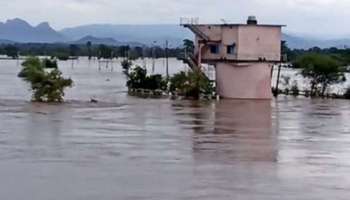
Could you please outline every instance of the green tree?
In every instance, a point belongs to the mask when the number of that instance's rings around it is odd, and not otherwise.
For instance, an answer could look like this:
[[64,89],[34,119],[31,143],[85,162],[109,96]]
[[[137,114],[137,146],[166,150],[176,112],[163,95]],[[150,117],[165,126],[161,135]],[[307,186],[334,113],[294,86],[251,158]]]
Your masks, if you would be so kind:
[[74,82],[70,79],[64,79],[61,72],[58,68],[48,69],[46,63],[44,63],[48,61],[43,61],[35,57],[31,57],[27,59],[22,63],[22,69],[18,76],[27,82],[31,84],[31,88],[33,92],[33,100],[40,102],[62,102],[64,95],[64,89],[67,87],[71,87]]
[[130,67],[132,66],[132,61],[131,61],[127,59],[123,59],[121,63],[124,73],[127,75],[129,74]]
[[128,77],[127,86],[132,89],[140,89],[159,90],[165,90],[166,88],[166,82],[160,74],[154,75],[147,75],[147,70],[139,66],[137,66],[129,73]]
[[170,92],[179,94],[184,96],[193,98],[198,99],[202,96],[206,96],[210,97],[213,95],[214,89],[214,88],[212,84],[208,78],[200,71],[198,70],[194,70],[196,71],[191,71],[186,73],[184,72],[180,72],[176,74],[172,77],[170,79]]
[[293,64],[296,67],[301,69],[301,73],[303,77],[310,79],[311,91],[311,95],[314,96],[319,95],[323,97],[328,87],[333,84],[344,82],[346,81],[345,72],[345,68],[341,64],[331,57],[326,55],[311,53],[312,54],[307,54],[297,59]]
[[17,47],[13,45],[8,45],[3,49],[5,50],[5,54],[9,57],[13,58],[14,59],[18,58],[19,51]]
[[74,57],[78,56],[78,53],[80,49],[77,45],[73,44],[72,43],[69,47],[70,56]]
[[125,58],[129,57],[130,46],[121,46],[118,48],[119,54],[120,56]]
[[193,53],[194,51],[195,45],[194,47],[194,42],[192,40],[186,39],[184,41],[183,39],[183,44],[184,48],[187,53]]
[[109,47],[105,45],[101,44],[100,46],[99,44],[98,50],[99,54],[99,58],[110,59],[112,58],[113,51],[112,48]]
[[92,48],[91,50],[92,46],[92,42],[90,41],[88,41],[86,45],[87,46],[88,54],[88,59],[91,60],[92,56]]

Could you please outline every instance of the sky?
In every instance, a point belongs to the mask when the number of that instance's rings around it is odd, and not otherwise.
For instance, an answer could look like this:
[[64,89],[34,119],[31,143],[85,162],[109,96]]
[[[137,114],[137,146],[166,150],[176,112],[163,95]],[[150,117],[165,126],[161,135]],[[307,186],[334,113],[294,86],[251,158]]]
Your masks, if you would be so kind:
[[55,29],[59,30],[66,27],[71,27],[79,25],[102,23],[119,24],[178,24],[180,17],[198,17],[201,23],[211,23],[215,22],[220,23],[223,18],[226,22],[239,23],[244,22],[248,15],[256,15],[260,23],[282,24],[287,25],[286,32],[307,36],[332,38],[350,36],[350,21],[350,0],[0,0],[0,21],[5,21],[14,18],[21,18],[34,25],[44,21],[49,22]]

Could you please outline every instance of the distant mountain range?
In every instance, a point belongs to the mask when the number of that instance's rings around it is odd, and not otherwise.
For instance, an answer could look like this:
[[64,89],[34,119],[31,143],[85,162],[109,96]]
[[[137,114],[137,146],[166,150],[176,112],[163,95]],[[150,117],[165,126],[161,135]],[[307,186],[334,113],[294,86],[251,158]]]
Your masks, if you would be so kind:
[[[60,31],[55,30],[46,22],[40,24],[36,26],[31,25],[25,21],[17,18],[18,19],[8,20],[4,23],[0,23],[0,43],[5,44],[16,43],[58,43],[81,44],[86,44],[89,40],[94,44],[119,45],[129,45],[133,46],[152,45],[156,45],[163,46],[167,39],[172,47],[180,46],[184,38],[192,39],[193,35],[190,31],[178,25],[120,25],[102,24],[88,25],[69,28],[66,28]],[[321,48],[334,47],[343,48],[346,46],[350,46],[350,39],[338,39],[330,40],[310,39],[305,37],[288,34],[283,34],[283,40],[285,40],[290,48],[306,49],[317,46]]]
[[188,30],[178,25],[118,25],[100,24],[95,25],[88,25],[69,28],[64,29],[60,32],[67,37],[75,39],[78,39],[87,34],[92,36],[101,38],[104,37],[113,38],[119,41],[127,42],[128,41],[133,41],[141,43],[148,45],[159,45],[163,46],[166,40],[174,46],[180,46],[184,38],[193,38],[193,34]]
[[349,39],[335,39],[331,40],[313,39],[307,38],[299,36],[294,36],[291,34],[283,34],[283,40],[287,42],[288,47],[294,49],[308,49],[313,47],[328,48],[333,47],[342,48],[346,48],[350,47],[350,36]]
[[102,37],[100,38],[92,36],[88,35],[90,36],[86,36],[80,39],[68,42],[68,43],[77,44],[86,44],[89,42],[91,42],[93,44],[102,44],[114,46],[128,45],[131,46],[143,46],[144,44],[136,42],[121,42],[116,40],[112,38],[104,38]]
[[24,43],[29,42],[48,43],[65,41],[66,40],[65,36],[51,28],[47,22],[42,23],[37,26],[32,26],[25,21],[17,18],[15,19],[6,21],[5,23],[0,23],[0,39]]
[[0,39],[0,44],[12,44],[16,43],[16,42],[8,40],[2,39]]

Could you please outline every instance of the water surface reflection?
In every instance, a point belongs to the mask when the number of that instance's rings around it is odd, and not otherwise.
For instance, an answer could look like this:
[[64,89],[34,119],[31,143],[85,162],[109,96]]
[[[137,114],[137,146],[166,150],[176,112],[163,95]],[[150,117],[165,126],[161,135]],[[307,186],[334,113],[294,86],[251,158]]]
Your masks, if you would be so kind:
[[176,104],[173,105],[176,115],[182,116],[179,120],[180,124],[191,124],[193,131],[193,154],[196,161],[201,162],[211,162],[214,160],[218,162],[230,163],[238,161],[269,161],[273,162],[277,160],[277,152],[275,131],[272,130],[272,109],[270,101],[240,100],[224,100],[213,103],[191,102],[182,105]]

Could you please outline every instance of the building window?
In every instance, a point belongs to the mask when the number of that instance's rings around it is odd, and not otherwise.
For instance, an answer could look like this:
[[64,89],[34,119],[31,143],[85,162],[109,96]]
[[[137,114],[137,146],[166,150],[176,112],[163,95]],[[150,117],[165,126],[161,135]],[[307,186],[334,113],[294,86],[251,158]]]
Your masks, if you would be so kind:
[[219,46],[216,44],[210,44],[209,47],[211,53],[214,54],[218,54],[219,52]]
[[233,45],[228,45],[227,48],[227,54],[235,54],[235,50],[236,44],[231,44]]

